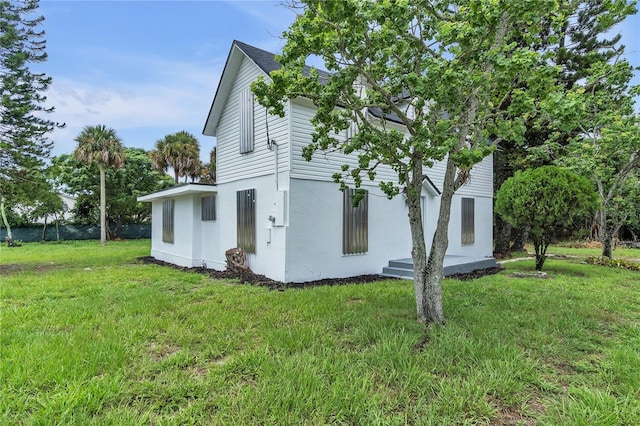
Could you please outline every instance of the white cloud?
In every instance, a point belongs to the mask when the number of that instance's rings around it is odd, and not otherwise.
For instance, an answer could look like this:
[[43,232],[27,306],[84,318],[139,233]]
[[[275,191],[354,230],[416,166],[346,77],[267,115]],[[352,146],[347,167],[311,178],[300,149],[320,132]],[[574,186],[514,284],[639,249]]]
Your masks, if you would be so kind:
[[[85,78],[71,79],[67,77],[55,78],[47,93],[48,104],[55,106],[55,112],[49,117],[55,121],[66,123],[67,128],[55,130],[50,137],[55,142],[54,155],[71,152],[75,146],[73,139],[85,125],[103,124],[115,129],[121,136],[131,130],[144,128],[159,129],[172,128],[171,132],[185,129],[189,130],[202,128],[213,97],[224,63],[224,59],[218,62],[202,63],[175,62],[153,58],[131,57],[115,54],[105,60],[119,63],[120,68],[128,66],[144,77],[144,81],[136,83],[110,78],[95,78],[95,74],[87,73]],[[149,139],[146,143],[151,144],[163,135],[149,135]],[[141,141],[134,141],[140,147]]]

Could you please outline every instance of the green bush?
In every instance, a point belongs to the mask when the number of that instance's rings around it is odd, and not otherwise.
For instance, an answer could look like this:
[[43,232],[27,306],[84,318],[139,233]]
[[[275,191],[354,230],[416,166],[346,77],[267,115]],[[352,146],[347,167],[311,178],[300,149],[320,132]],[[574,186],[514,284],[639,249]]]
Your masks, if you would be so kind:
[[640,263],[627,260],[623,259],[612,259],[607,257],[601,256],[594,256],[586,258],[586,263],[596,265],[606,266],[610,267],[621,268],[634,271],[640,271]]

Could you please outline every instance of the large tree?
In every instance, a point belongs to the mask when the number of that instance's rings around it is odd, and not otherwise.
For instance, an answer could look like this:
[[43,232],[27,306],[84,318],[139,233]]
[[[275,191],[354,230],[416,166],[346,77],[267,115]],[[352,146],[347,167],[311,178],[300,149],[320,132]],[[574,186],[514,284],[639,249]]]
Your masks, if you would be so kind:
[[[138,148],[125,148],[126,163],[118,169],[105,169],[106,185],[106,217],[108,238],[118,238],[123,225],[131,224],[148,223],[151,218],[151,207],[149,203],[139,203],[136,197],[173,186],[172,178],[154,170],[145,150]],[[98,207],[100,182],[98,175],[98,166],[94,164],[89,165],[78,162],[72,155],[64,154],[53,158],[53,168],[56,173],[56,179],[59,185],[65,188],[66,192],[76,196],[76,204],[72,212],[74,216],[74,222],[82,224],[94,224],[101,214]]]
[[88,164],[95,164],[98,166],[100,179],[100,220],[101,234],[100,238],[101,244],[106,244],[106,201],[105,178],[105,168],[120,168],[124,163],[125,159],[124,148],[121,140],[118,136],[115,130],[102,125],[95,126],[86,126],[74,140],[79,144],[73,153],[74,158],[83,163]]
[[636,187],[640,166],[640,114],[635,110],[633,96],[638,92],[638,88],[629,88],[634,70],[628,62],[621,60],[611,64],[604,64],[593,69],[593,73],[587,79],[587,85],[593,87],[591,96],[588,97],[580,127],[581,131],[568,147],[569,156],[562,161],[589,177],[596,183],[600,204],[594,223],[603,248],[602,255],[611,258],[614,238],[619,230],[626,222],[630,214],[635,216],[639,213],[628,207],[630,201],[638,191]]
[[[547,58],[561,69],[560,80],[567,90],[575,90],[577,86],[584,87],[588,77],[593,73],[593,67],[616,60],[624,51],[620,34],[613,33],[612,29],[629,15],[635,12],[635,1],[621,0],[604,1],[600,0],[572,0],[566,2],[567,14],[564,24],[554,30],[550,27],[544,31],[550,34],[555,31],[555,37],[544,36],[539,44],[531,47],[536,49],[553,53]],[[524,144],[508,140],[503,141],[494,155],[494,184],[495,192],[516,171],[553,163],[564,154],[562,147],[566,146],[579,129],[564,129],[549,125],[540,128],[532,121],[526,123],[527,129]],[[512,229],[510,224],[495,216],[495,252],[506,253],[512,250],[522,250],[526,241],[528,225],[518,228],[515,234],[515,241],[511,244]],[[592,85],[586,95],[596,95],[607,88],[602,85]],[[555,135],[555,146],[561,149],[554,149],[547,142],[551,134]]]
[[180,131],[175,133],[168,135],[156,142],[154,150],[150,151],[149,156],[155,168],[160,171],[165,172],[171,168],[174,172],[175,183],[178,184],[179,177],[184,176],[186,181],[187,177],[193,176],[199,174],[201,165],[200,158],[200,146],[198,140],[191,134],[185,131]]
[[[553,28],[564,23],[563,2],[552,0],[522,2],[508,1],[375,1],[371,2],[310,0],[300,7],[296,20],[284,34],[286,43],[278,59],[283,68],[271,73],[271,82],[260,81],[253,85],[257,98],[271,113],[283,115],[285,100],[296,97],[308,98],[318,107],[312,122],[315,127],[312,144],[303,152],[309,160],[315,151],[333,149],[359,157],[359,167],[352,170],[345,164],[342,174],[334,176],[343,189],[350,184],[359,186],[363,177],[375,178],[375,169],[379,164],[389,165],[397,174],[397,180],[379,184],[390,198],[402,192],[406,193],[413,247],[414,284],[419,322],[444,324],[441,283],[452,199],[456,191],[469,180],[474,166],[493,151],[495,145],[503,140],[523,142],[524,122],[534,117],[566,121],[575,97],[571,94],[562,94],[557,85],[557,68],[550,66],[542,53],[530,48],[539,42],[547,23]],[[437,225],[428,255],[424,236],[420,197],[426,169],[437,161],[444,163],[444,172]],[[309,56],[320,58],[328,72],[322,75],[304,65]],[[352,125],[359,130],[346,141],[336,135]],[[394,130],[399,121],[407,132]]]
[[37,16],[38,0],[16,1],[2,1],[0,3],[0,210],[10,238],[11,231],[6,219],[5,208],[6,204],[28,203],[32,198],[34,186],[41,186],[45,178],[42,170],[46,159],[50,153],[52,142],[45,136],[58,124],[44,117],[54,109],[45,106],[46,98],[44,94],[51,82],[51,78],[41,73],[35,73],[30,68],[31,64],[44,62],[47,58],[44,31],[37,30],[45,18]]

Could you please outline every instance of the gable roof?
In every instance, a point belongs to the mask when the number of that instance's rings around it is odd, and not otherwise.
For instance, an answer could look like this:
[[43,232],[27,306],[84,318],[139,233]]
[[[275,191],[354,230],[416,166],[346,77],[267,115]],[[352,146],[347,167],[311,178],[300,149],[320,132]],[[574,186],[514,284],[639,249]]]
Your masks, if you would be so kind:
[[[276,54],[247,44],[234,39],[231,47],[210,109],[202,133],[208,136],[216,136],[217,127],[235,78],[239,70],[243,56],[251,60],[268,77],[271,72],[279,69],[283,66],[276,59]],[[315,69],[319,75],[321,80],[326,81],[329,75],[327,71]],[[303,70],[303,74],[308,74],[313,67],[305,66]]]

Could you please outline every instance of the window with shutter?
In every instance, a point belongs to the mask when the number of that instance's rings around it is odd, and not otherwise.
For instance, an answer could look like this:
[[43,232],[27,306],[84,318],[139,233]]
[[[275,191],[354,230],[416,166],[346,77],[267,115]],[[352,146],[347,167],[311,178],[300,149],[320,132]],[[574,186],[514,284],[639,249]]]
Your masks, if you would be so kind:
[[353,197],[357,191],[350,188],[343,192],[343,254],[360,254],[368,252],[368,191],[365,191],[364,197],[360,201],[357,207],[353,207]]

